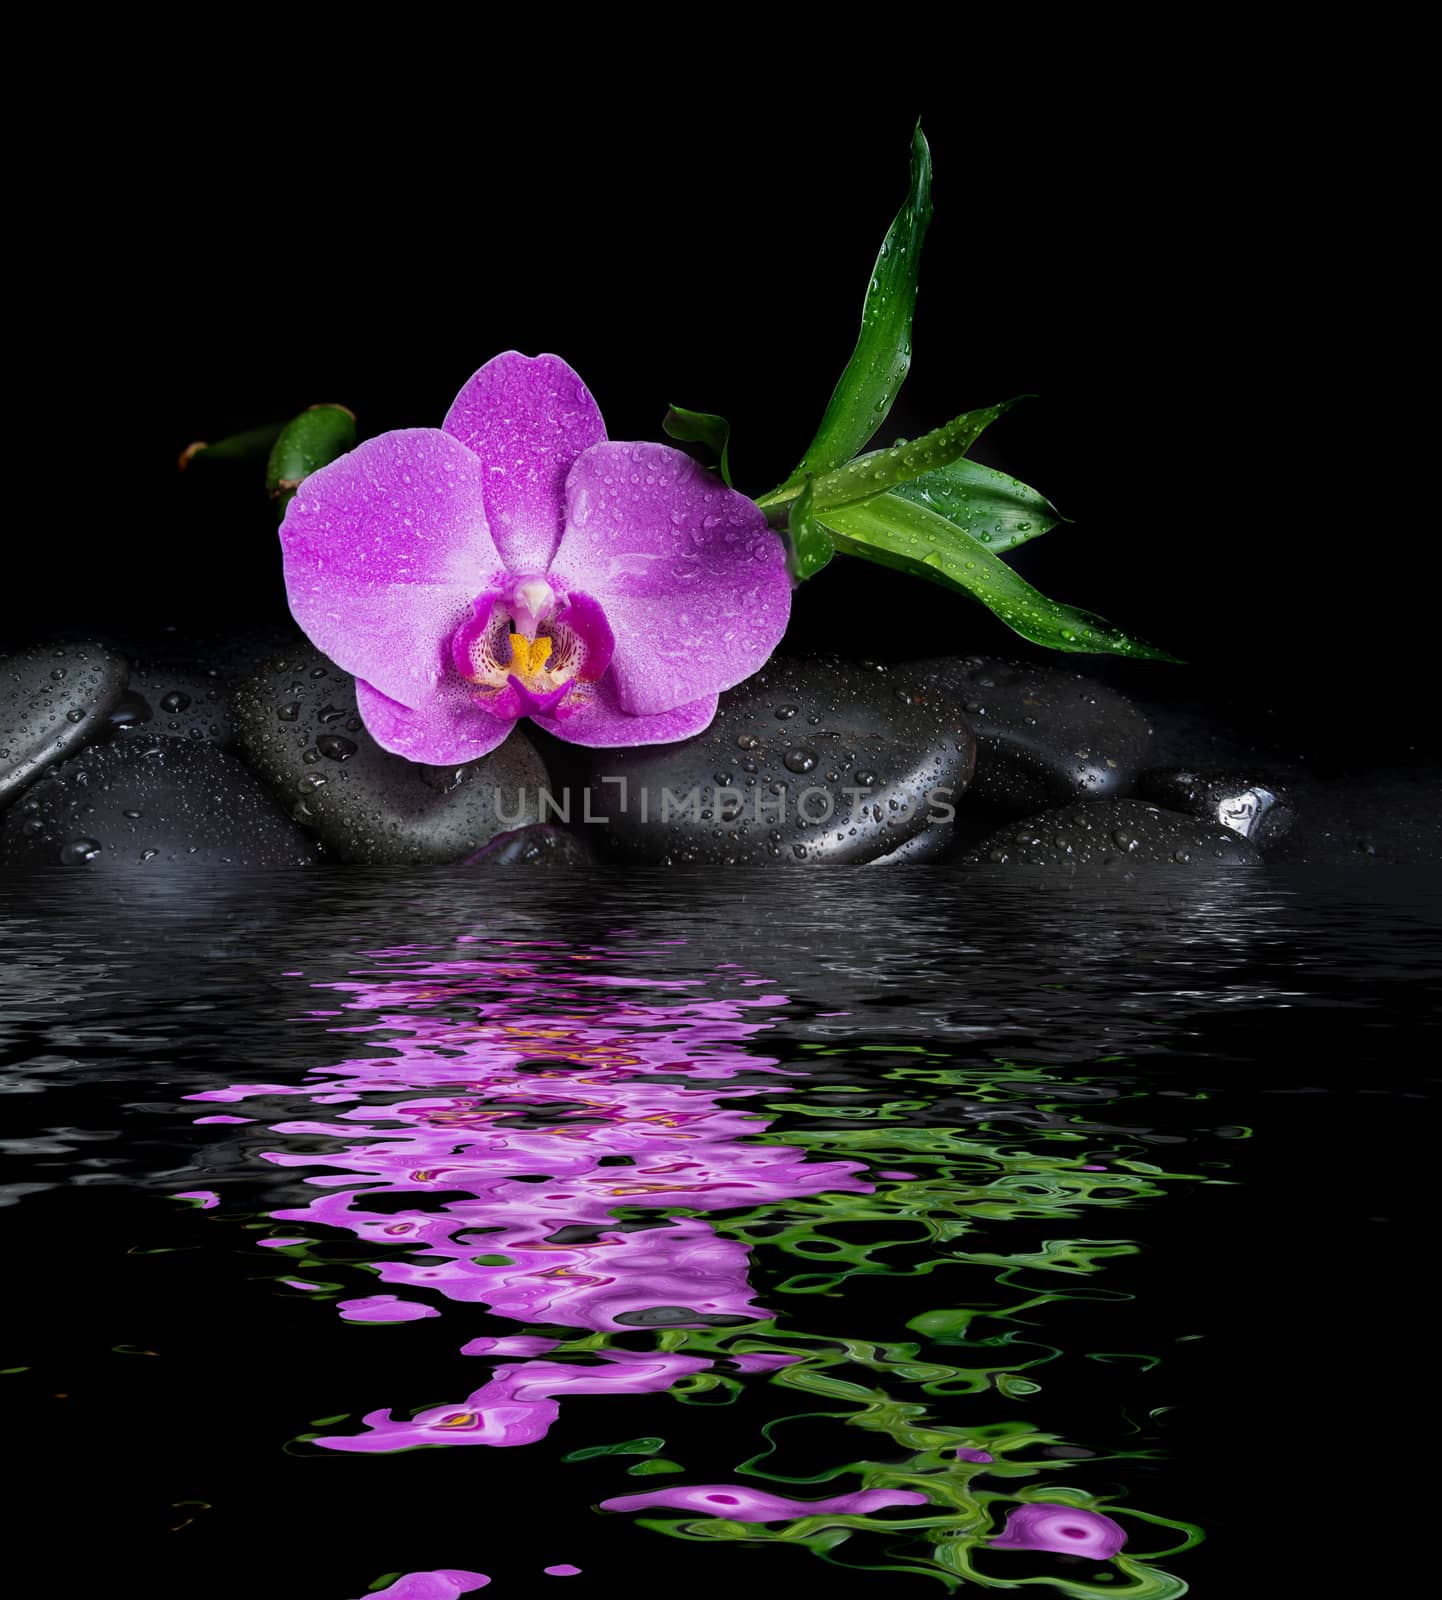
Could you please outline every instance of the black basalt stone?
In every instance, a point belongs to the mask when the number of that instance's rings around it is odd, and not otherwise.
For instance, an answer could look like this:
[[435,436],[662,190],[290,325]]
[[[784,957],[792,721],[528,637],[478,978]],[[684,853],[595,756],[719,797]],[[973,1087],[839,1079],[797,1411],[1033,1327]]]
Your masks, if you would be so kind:
[[590,752],[578,823],[604,854],[656,864],[860,864],[890,854],[926,831],[949,832],[952,808],[967,788],[975,762],[975,741],[955,699],[909,670],[823,661],[781,661],[721,696],[717,716],[705,733],[672,744]]
[[216,866],[281,867],[310,865],[322,857],[316,844],[286,817],[253,774],[235,758],[201,741],[159,738],[148,742],[135,736],[92,746],[45,776],[5,815],[0,831],[0,857],[7,866],[56,865],[103,871],[184,869],[197,871]]
[[64,643],[30,648],[0,660],[0,807],[7,805],[51,765],[77,753],[106,729],[108,717],[126,689],[127,664],[123,657],[96,644]]
[[498,834],[541,821],[541,794],[548,780],[543,762],[518,727],[495,752],[456,768],[417,764],[381,749],[366,731],[357,711],[353,678],[304,642],[272,659],[233,692],[232,707],[238,746],[300,823],[318,835],[337,859],[351,863],[396,864],[461,861],[473,855]]
[[968,802],[1015,814],[1084,799],[1104,799],[1129,792],[1148,747],[1152,730],[1144,713],[1112,689],[1080,674],[1001,660],[973,656],[922,661],[908,669],[959,703],[978,740],[977,768]]
[[208,674],[202,669],[154,665],[138,658],[132,665],[128,689],[109,717],[110,727],[122,737],[197,739],[226,749],[233,743],[233,732],[228,704],[228,684],[217,674]]
[[962,858],[968,865],[1025,865],[1122,869],[1157,865],[1205,867],[1255,865],[1262,859],[1256,849],[1231,829],[1136,800],[1081,802],[1006,826]]
[[867,863],[871,867],[928,865],[948,859],[955,853],[955,826],[949,822],[929,826],[892,851]]
[[1198,771],[1184,766],[1149,770],[1138,779],[1138,794],[1157,805],[1225,826],[1264,851],[1281,840],[1290,831],[1296,812],[1288,790],[1282,785],[1247,772]]

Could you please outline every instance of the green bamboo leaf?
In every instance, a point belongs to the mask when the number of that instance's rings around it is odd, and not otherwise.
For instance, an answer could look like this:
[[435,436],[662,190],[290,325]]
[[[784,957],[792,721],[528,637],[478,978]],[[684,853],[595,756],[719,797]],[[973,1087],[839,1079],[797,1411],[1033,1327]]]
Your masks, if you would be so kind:
[[868,287],[857,345],[833,392],[817,432],[798,467],[779,492],[782,498],[798,490],[806,472],[821,475],[841,465],[862,449],[884,422],[910,366],[912,329],[921,249],[932,214],[931,197],[932,168],[929,147],[918,123],[913,133],[909,193],[883,241]]
[[936,512],[893,494],[884,495],[825,514],[839,550],[965,592],[980,600],[1014,631],[1035,643],[1064,652],[1106,654],[1174,661],[1179,658],[1135,639],[1091,613],[1045,598],[985,546]]
[[791,504],[788,522],[788,565],[795,580],[802,581],[814,575],[828,563],[834,553],[835,546],[829,533],[816,522],[813,512],[814,481],[808,476],[801,494]]
[[317,404],[299,414],[283,427],[270,453],[267,464],[267,491],[282,515],[300,482],[313,472],[355,447],[356,423],[354,413],[340,404]]
[[662,424],[663,430],[671,437],[684,442],[698,442],[708,446],[718,464],[721,476],[728,486],[732,485],[729,463],[729,440],[731,426],[727,420],[719,415],[689,410],[671,405]]
[[1015,399],[963,414],[916,440],[864,455],[816,478],[814,485],[815,512],[823,515],[838,508],[867,500],[904,483],[946,467],[959,460],[992,422],[1019,402]]
[[267,457],[284,428],[285,423],[275,423],[234,434],[217,441],[194,441],[178,457],[178,469],[183,472],[197,459],[213,461],[242,461],[257,460]]
[[1070,519],[1064,517],[1044,495],[1005,473],[966,458],[893,489],[896,495],[934,511],[997,554],[1029,541]]

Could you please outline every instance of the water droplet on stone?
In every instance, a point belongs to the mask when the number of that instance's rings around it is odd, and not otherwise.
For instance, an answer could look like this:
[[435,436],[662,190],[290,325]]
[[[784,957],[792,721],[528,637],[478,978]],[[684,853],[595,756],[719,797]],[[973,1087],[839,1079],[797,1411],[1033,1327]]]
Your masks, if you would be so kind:
[[277,716],[279,720],[290,722],[296,720],[300,710],[299,702],[288,702],[277,708]]
[[326,734],[317,737],[316,746],[322,755],[342,763],[357,753],[359,746],[353,741],[338,735]]
[[798,747],[788,752],[783,759],[783,764],[791,771],[798,774],[810,773],[817,766],[819,758],[815,752],[803,747]]
[[74,865],[83,864],[93,860],[102,850],[100,842],[87,836],[80,836],[64,842],[59,852],[61,864]]
[[191,696],[180,691],[173,691],[168,693],[161,699],[160,704],[162,710],[172,714],[182,712],[191,705]]
[[788,720],[792,718],[797,714],[798,709],[795,705],[788,704],[775,707],[774,715],[777,720]]

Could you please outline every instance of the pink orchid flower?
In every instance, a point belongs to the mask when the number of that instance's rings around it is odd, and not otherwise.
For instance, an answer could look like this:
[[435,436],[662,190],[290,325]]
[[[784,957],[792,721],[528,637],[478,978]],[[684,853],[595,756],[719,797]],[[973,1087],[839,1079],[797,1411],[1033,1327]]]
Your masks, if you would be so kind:
[[575,372],[560,357],[506,352],[486,364],[465,384],[439,429],[407,429],[376,436],[303,480],[280,527],[288,601],[296,621],[320,650],[357,679],[358,711],[379,745],[413,760],[447,765],[479,757],[500,744],[523,715],[562,739],[588,746],[628,746],[677,740],[701,732],[714,717],[718,693],[757,672],[777,645],[789,619],[790,585],[782,543],[758,508],[679,451],[661,444],[608,442],[599,409]]

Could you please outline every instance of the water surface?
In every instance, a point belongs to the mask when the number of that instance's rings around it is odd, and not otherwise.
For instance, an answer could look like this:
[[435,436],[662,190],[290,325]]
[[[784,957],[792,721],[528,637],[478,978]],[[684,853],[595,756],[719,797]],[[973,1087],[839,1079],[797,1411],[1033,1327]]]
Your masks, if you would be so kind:
[[[844,1596],[1013,1587],[1063,1595],[1169,1596],[1296,1569],[1317,1543],[1294,1516],[1319,1437],[1351,1464],[1379,1435],[1358,1413],[1377,1374],[1364,1321],[1393,1272],[1424,1141],[1437,962],[1435,887],[1362,874],[1323,881],[1238,872],[1115,884],[947,871],[563,876],[353,869],[294,875],[116,881],[52,874],[0,886],[0,1088],[5,1092],[6,1410],[42,1560],[88,1562],[153,1594],[357,1596],[398,1573],[486,1573],[495,1593],[530,1594],[551,1575],[616,1592],[774,1592],[808,1580]],[[1048,1550],[1013,1547],[1037,1504],[1058,1508]]]

